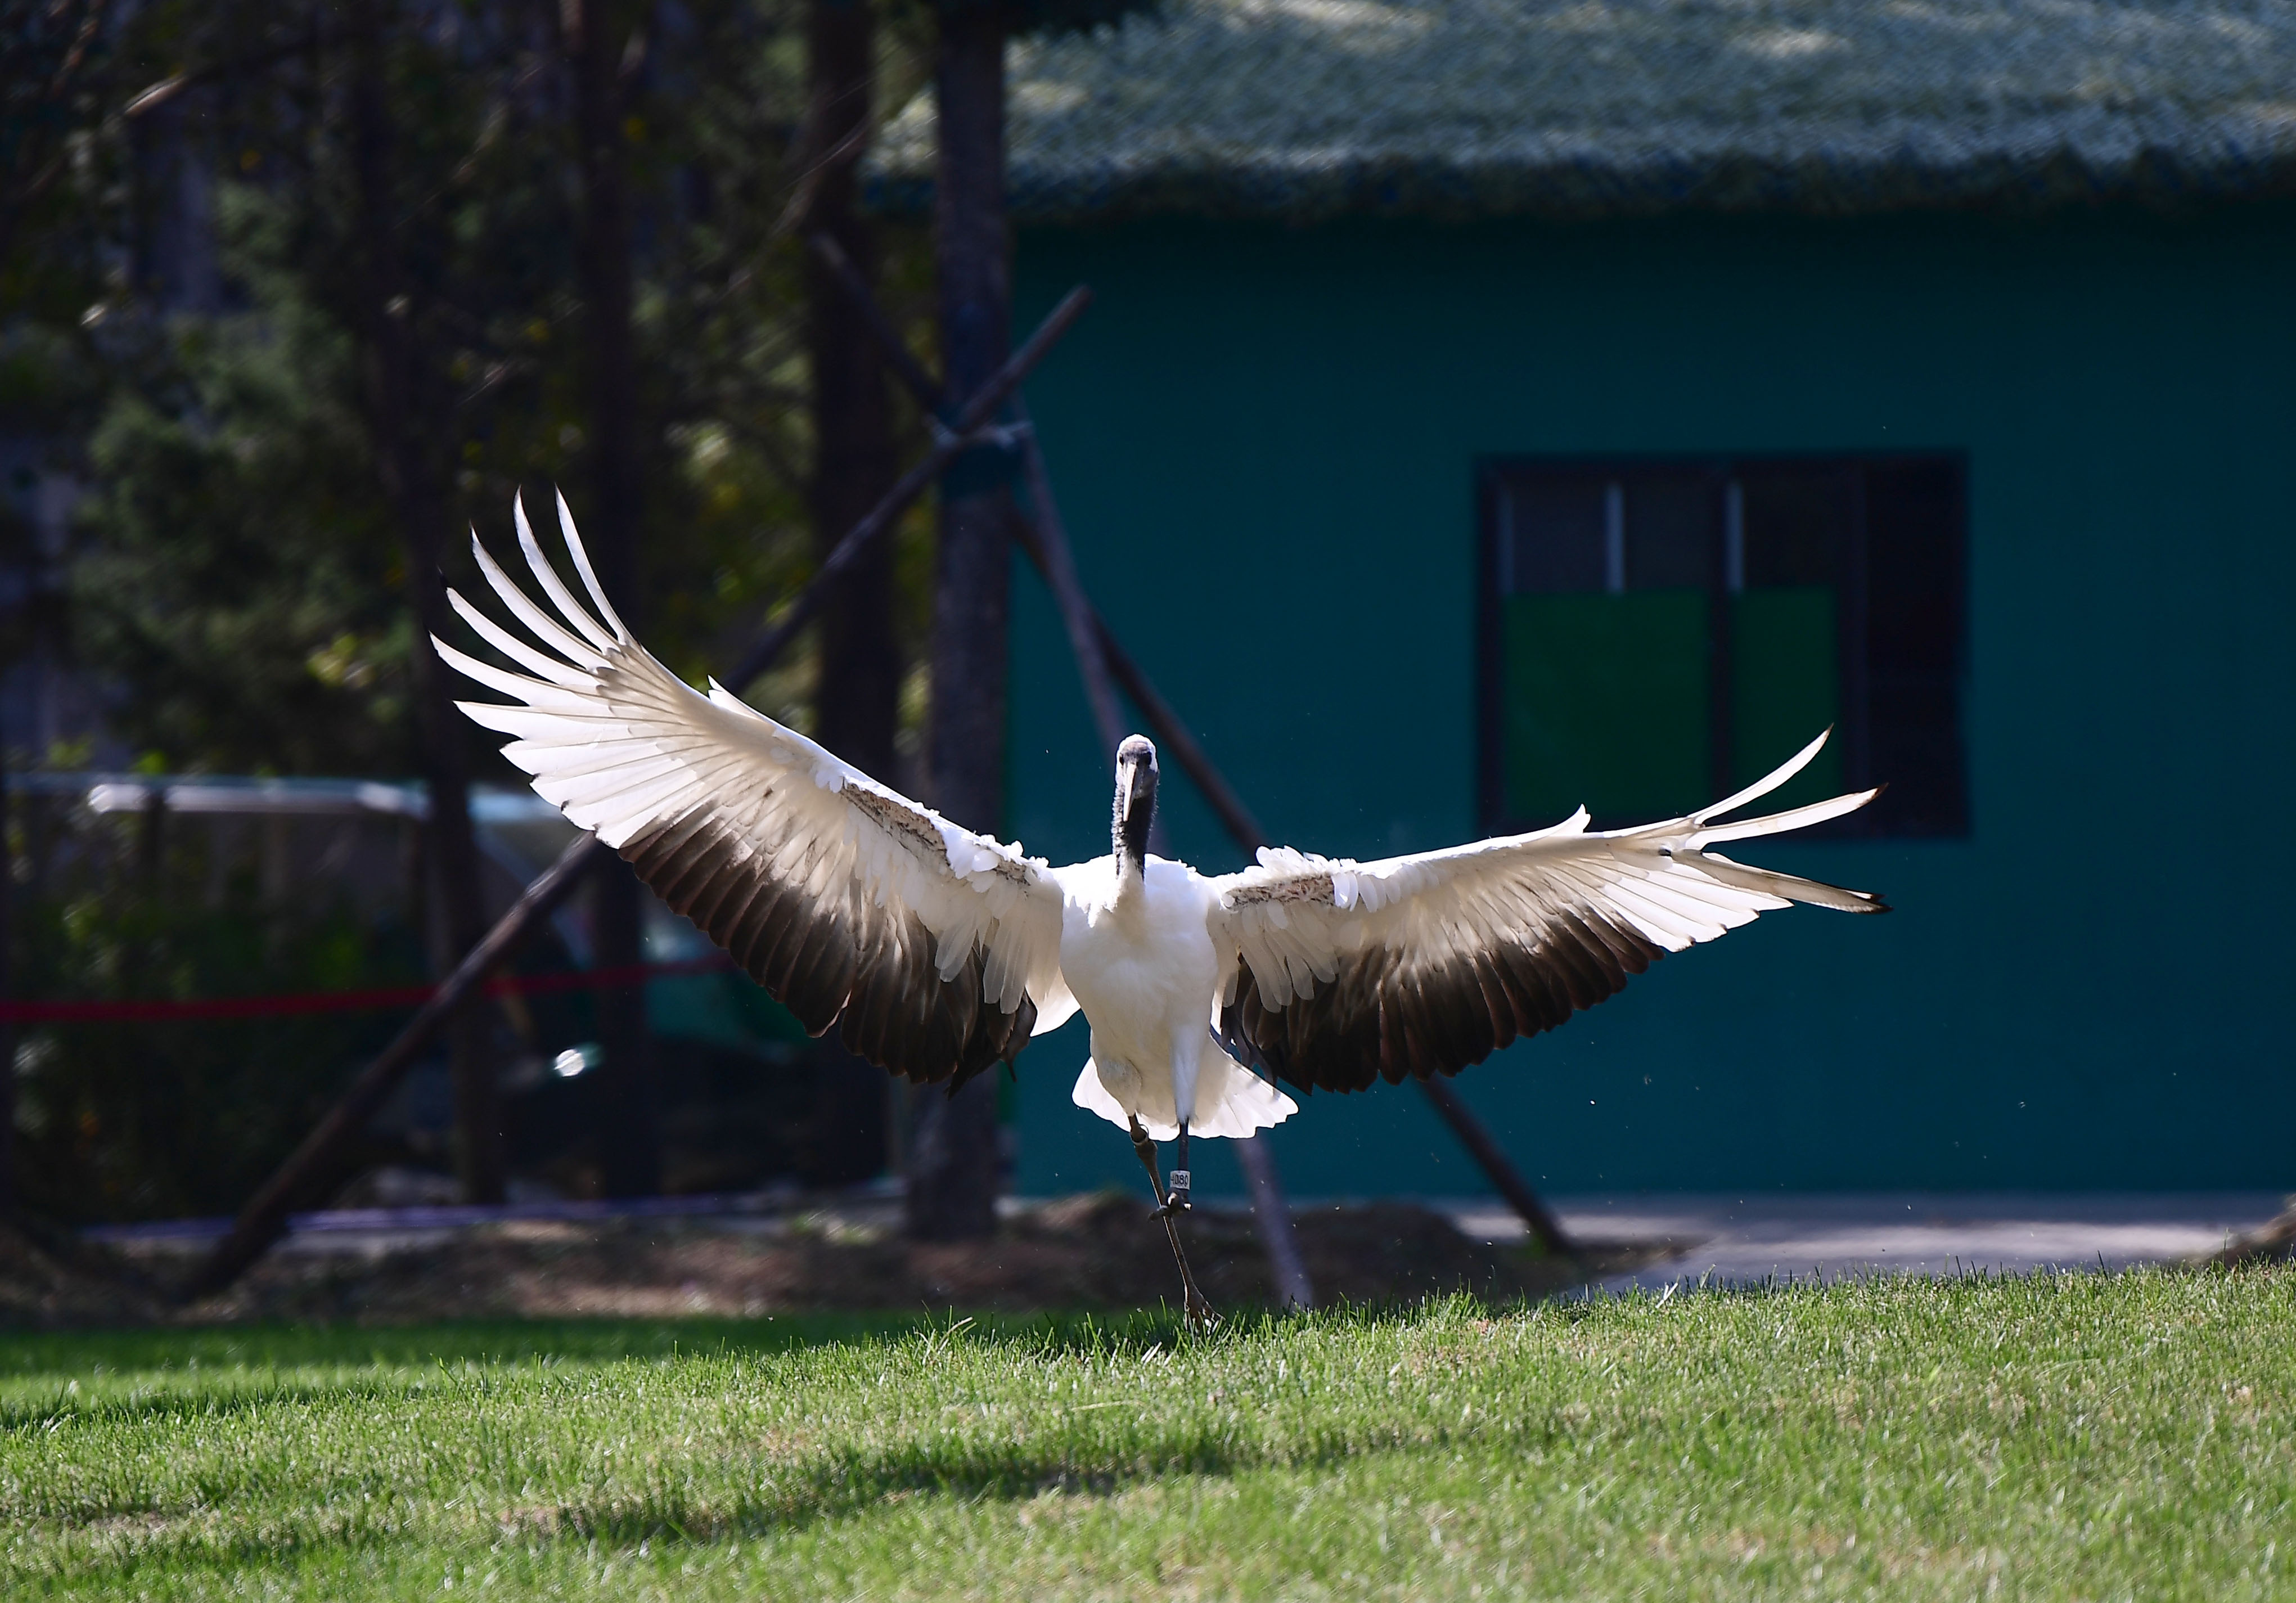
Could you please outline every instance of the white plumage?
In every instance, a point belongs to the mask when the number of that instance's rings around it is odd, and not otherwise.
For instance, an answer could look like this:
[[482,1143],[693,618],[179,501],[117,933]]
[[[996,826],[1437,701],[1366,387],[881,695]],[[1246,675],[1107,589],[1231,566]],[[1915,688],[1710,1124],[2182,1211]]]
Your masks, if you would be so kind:
[[1212,934],[1221,919],[1216,884],[1185,865],[1147,855],[1138,871],[1127,874],[1113,855],[1054,871],[1066,899],[1061,952],[1062,973],[1092,1027],[1092,1052],[1071,1093],[1077,1104],[1125,1127],[1136,1116],[1155,1141],[1176,1138],[1185,1109],[1192,1133],[1235,1139],[1282,1121],[1298,1109],[1295,1102],[1231,1059],[1209,1029],[1211,999],[1220,989],[1222,953]]
[[816,1034],[834,1026],[854,1050],[914,1080],[957,1082],[986,1069],[1081,1008],[1092,1026],[1092,1055],[1073,1092],[1078,1106],[1153,1138],[1243,1135],[1297,1111],[1272,1079],[1341,1091],[1459,1068],[1604,998],[1650,962],[1799,900],[1850,912],[1881,911],[1877,897],[1731,862],[1712,846],[1812,825],[1866,805],[1874,790],[1735,824],[1717,821],[1780,786],[1816,756],[1824,736],[1762,782],[1697,814],[1636,829],[1590,832],[1585,813],[1535,833],[1366,863],[1269,848],[1245,871],[1211,879],[1144,850],[1157,785],[1153,748],[1136,736],[1121,748],[1111,855],[1060,869],[939,817],[712,685],[705,697],[679,681],[634,641],[604,598],[562,498],[559,518],[588,607],[552,570],[519,509],[518,540],[548,609],[524,594],[473,540],[481,571],[532,644],[453,595],[455,610],[517,669],[496,668],[439,642],[446,661],[512,703],[460,703],[481,724],[514,737],[504,754],[533,775],[537,791],[630,859],[667,901],[717,938]]

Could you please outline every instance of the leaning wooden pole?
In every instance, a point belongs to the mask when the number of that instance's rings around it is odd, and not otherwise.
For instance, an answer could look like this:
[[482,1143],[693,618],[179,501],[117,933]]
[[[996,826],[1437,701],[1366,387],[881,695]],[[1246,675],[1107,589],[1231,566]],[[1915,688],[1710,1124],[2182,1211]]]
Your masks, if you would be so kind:
[[337,1171],[344,1156],[404,1075],[453,1015],[572,891],[586,871],[612,856],[608,849],[586,833],[574,840],[463,961],[381,1053],[371,1061],[304,1141],[241,1210],[230,1232],[210,1251],[182,1289],[186,1298],[208,1295],[229,1285],[284,1232],[290,1213]]
[[[1160,747],[1181,765],[1247,857],[1269,842],[1258,822],[1199,743],[1093,609],[1077,583],[1056,514],[1041,521],[1032,533],[1046,548],[1029,552],[1056,593],[1072,642],[1089,634],[1095,649],[1078,651],[1079,665],[1088,675],[1098,671],[1121,682]],[[1430,1078],[1416,1084],[1497,1191],[1523,1220],[1531,1238],[1551,1255],[1569,1257],[1575,1253],[1565,1233],[1488,1132],[1447,1084]],[[1292,1223],[1264,1141],[1252,1138],[1236,1143],[1269,1248],[1288,1300],[1306,1307],[1311,1297],[1304,1265],[1298,1257]],[[1041,490],[1040,510],[1053,504],[1038,445],[1032,429],[1025,438],[1032,497]],[[1112,752],[1114,740],[1103,728],[1103,744]],[[1096,721],[1101,719],[1099,697],[1093,697]],[[1024,526],[1024,548],[1032,535]],[[1056,558],[1053,541],[1062,542]]]
[[1103,651],[1113,675],[1148,723],[1160,748],[1176,760],[1248,858],[1269,841],[1256,818],[1174,710],[1101,618],[1095,617]]
[[1057,509],[1041,446],[1022,399],[1014,397],[1014,416],[1021,428],[1024,478],[1030,511],[1022,537],[1029,554],[1054,592],[1104,756],[1112,765],[1115,750],[1126,735],[1118,698],[1103,650],[1097,621],[1080,585],[1064,525]]
[[910,469],[821,563],[810,583],[742,657],[723,683],[737,693],[767,667],[819,611],[832,585],[936,478],[963,453],[981,442],[977,438],[992,421],[996,411],[1091,302],[1090,290],[1079,286],[1064,298],[1029,339],[964,407],[953,427],[937,431],[935,443],[925,457]]
[[1485,1173],[1497,1190],[1523,1220],[1531,1238],[1547,1255],[1566,1258],[1575,1256],[1575,1249],[1559,1223],[1487,1130],[1447,1082],[1439,1076],[1418,1081],[1428,1100]]
[[[229,1285],[283,1233],[295,1202],[322,1182],[455,1008],[519,946],[576,886],[584,870],[611,854],[589,836],[583,836],[529,887],[390,1044],[365,1070],[314,1130],[241,1211],[229,1235],[203,1261],[183,1289],[186,1297],[209,1294]],[[958,452],[1087,306],[1090,293],[1080,287],[1069,295],[997,374],[927,457],[849,533],[776,624],[744,655],[737,685],[761,672],[791,643],[842,573]]]
[[[1190,732],[1086,601],[1086,611],[1098,641],[1101,658],[1138,708],[1160,748],[1178,764],[1212,807],[1234,842],[1249,858],[1270,842],[1256,819]],[[1529,1233],[1548,1254],[1565,1257],[1576,1255],[1567,1236],[1480,1120],[1449,1086],[1432,1080],[1418,1080],[1417,1084],[1496,1190],[1522,1218]],[[1245,1157],[1249,1179],[1251,1157]],[[1281,1201],[1270,1206],[1272,1215]]]
[[[1032,517],[1019,522],[1022,545],[1055,593],[1104,751],[1111,757],[1126,733],[1103,642],[1105,627],[1092,609],[1078,579],[1038,439],[1021,402],[1014,405],[1023,429],[1023,467]],[[1234,1144],[1252,1197],[1255,1223],[1276,1280],[1279,1295],[1286,1306],[1301,1309],[1314,1306],[1313,1287],[1299,1247],[1296,1231],[1266,1140],[1253,1133],[1236,1140]]]
[[[1576,1255],[1570,1240],[1480,1120],[1449,1086],[1431,1078],[1414,1082],[1496,1190],[1522,1218],[1529,1231],[1548,1254],[1567,1257]],[[1173,754],[1215,808],[1236,845],[1250,857],[1270,843],[1211,761],[1168,707],[1153,697],[1153,690],[1100,623],[1103,642],[1112,668],[1125,669],[1139,689],[1133,694],[1158,741]]]

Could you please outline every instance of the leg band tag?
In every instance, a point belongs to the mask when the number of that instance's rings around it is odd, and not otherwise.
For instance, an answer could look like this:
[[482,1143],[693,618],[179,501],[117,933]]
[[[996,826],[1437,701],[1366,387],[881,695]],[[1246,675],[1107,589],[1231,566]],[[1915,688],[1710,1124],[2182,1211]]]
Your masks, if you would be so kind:
[[1190,1191],[1190,1172],[1185,1169],[1176,1169],[1170,1172],[1169,1189],[1174,1195],[1184,1197]]

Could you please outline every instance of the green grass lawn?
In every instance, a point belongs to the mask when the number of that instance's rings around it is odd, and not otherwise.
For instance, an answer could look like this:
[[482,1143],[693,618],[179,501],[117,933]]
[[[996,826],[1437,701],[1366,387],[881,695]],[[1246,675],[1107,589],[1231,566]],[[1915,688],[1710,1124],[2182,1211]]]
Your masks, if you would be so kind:
[[1874,1284],[1555,1304],[1496,1314],[1470,1304],[1250,1323],[1196,1341],[1165,1326],[790,1320],[146,1332],[0,1337],[0,1596],[541,1596],[782,1599],[855,1597],[2296,1597],[2296,1275],[2270,1271]]

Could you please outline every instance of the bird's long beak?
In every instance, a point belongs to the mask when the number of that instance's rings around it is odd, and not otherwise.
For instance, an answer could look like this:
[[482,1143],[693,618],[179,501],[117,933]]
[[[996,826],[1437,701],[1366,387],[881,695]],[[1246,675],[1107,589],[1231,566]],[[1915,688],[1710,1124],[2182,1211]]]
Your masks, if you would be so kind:
[[1135,736],[1126,741],[1117,753],[1114,820],[1114,847],[1119,856],[1136,868],[1144,863],[1156,805],[1157,773],[1154,748],[1144,738]]
[[1155,787],[1154,774],[1149,761],[1144,757],[1128,755],[1119,760],[1118,771],[1119,785],[1125,797],[1125,812],[1128,818],[1152,804]]

